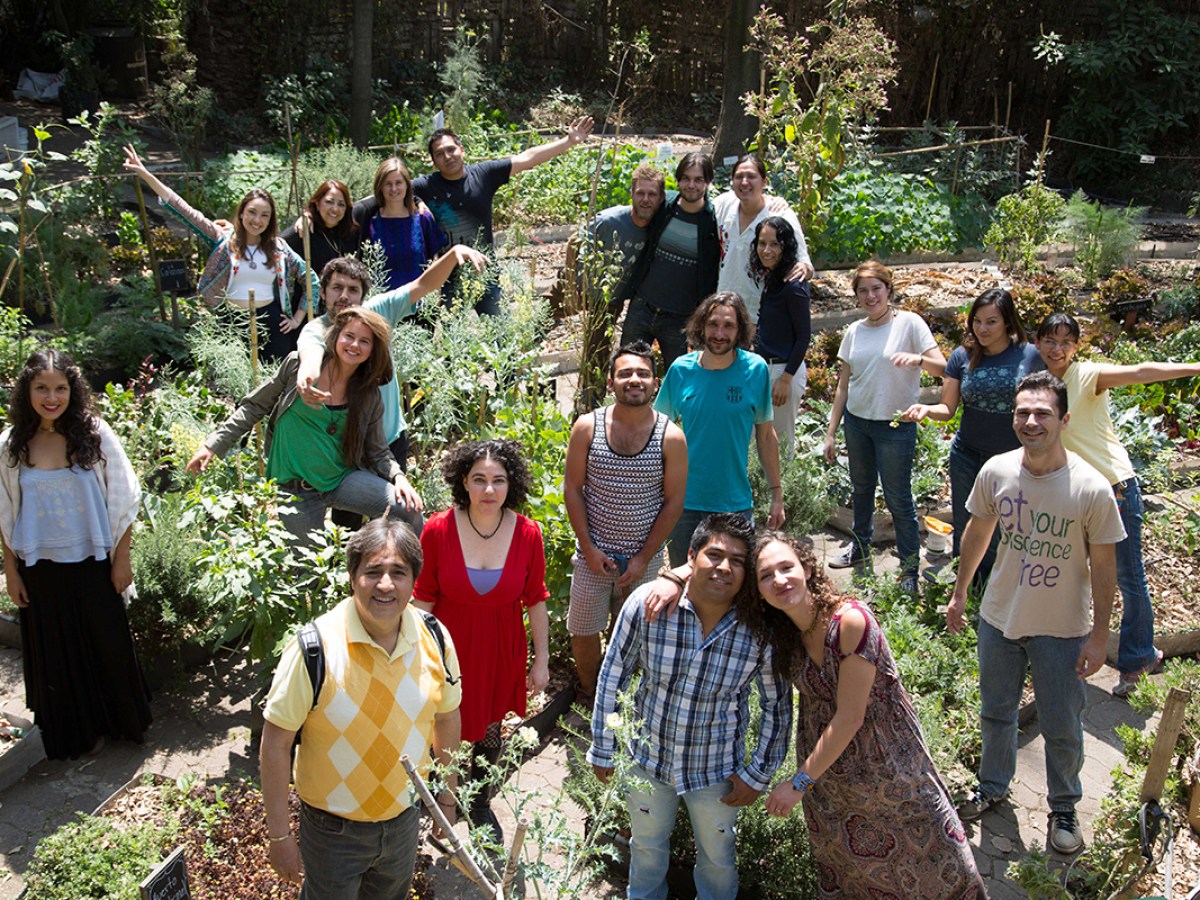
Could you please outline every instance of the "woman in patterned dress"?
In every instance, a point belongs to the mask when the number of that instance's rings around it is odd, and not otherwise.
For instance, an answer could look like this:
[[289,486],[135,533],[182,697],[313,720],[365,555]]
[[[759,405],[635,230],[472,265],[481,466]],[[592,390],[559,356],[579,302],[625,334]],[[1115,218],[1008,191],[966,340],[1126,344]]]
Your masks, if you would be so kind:
[[808,546],[781,532],[766,531],[758,536],[752,555],[753,587],[736,598],[738,615],[759,638],[773,645],[777,666],[800,690],[796,754],[800,764],[795,778],[781,782],[765,800],[768,814],[786,817],[802,799],[821,897],[888,898],[970,898],[986,896],[962,824],[930,758],[914,708],[899,680],[890,648],[872,612],[853,598],[837,594]]

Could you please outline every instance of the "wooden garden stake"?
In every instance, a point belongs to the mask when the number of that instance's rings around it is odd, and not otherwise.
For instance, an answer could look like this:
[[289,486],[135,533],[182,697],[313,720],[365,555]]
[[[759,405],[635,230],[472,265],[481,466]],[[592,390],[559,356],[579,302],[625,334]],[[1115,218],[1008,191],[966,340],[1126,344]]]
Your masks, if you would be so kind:
[[427,785],[407,754],[404,754],[400,761],[419,795],[453,849],[452,860],[457,859],[466,874],[490,897],[503,900],[503,889],[492,884],[486,877],[452,828]]
[[152,238],[140,178],[134,177],[134,185],[139,208],[139,212],[143,233],[145,237],[149,258],[154,276],[157,297],[160,309],[160,319],[165,323],[167,319],[157,255]]
[[1013,82],[1009,80],[1007,91],[1007,100],[1006,113],[1004,123],[1004,130],[1007,131],[1009,127],[1011,111]]
[[1200,832],[1200,746],[1192,760],[1189,772],[1189,791],[1188,822],[1193,831]]
[[1050,134],[1051,120],[1046,120],[1043,140],[1042,144],[1041,153],[1038,159],[1038,177],[1037,179],[1039,184],[1043,182],[1043,171],[1045,159],[1047,151]]
[[1142,802],[1161,799],[1167,773],[1175,752],[1175,747],[1183,726],[1186,708],[1191,696],[1191,692],[1177,688],[1172,688],[1167,698],[1156,734],[1155,742],[1140,792],[1140,798]]
[[[304,281],[308,307],[309,318],[313,320],[316,318],[312,292],[312,269],[310,235],[310,222],[307,215],[302,212],[300,217],[306,275]],[[350,215],[349,211],[345,214]]]
[[928,96],[925,117],[926,122],[930,119],[933,98],[940,61],[940,50],[936,57]]
[[507,894],[516,876],[517,865],[528,827],[528,820],[523,816],[518,822],[512,845],[502,879],[502,890]]
[[[258,342],[257,319],[255,303],[255,291],[251,288],[248,292],[249,329],[250,341],[251,382],[252,388],[258,386],[259,356]],[[262,439],[261,421],[255,424],[255,439],[258,463],[258,472],[261,477],[265,470],[262,454],[263,439]]]

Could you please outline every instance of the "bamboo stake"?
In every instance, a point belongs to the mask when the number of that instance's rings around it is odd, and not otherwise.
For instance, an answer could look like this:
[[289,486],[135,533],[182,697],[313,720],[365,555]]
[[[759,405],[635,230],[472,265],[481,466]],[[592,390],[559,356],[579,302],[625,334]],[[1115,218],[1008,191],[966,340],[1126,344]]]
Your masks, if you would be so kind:
[[940,50],[936,57],[929,90],[925,115],[925,120],[928,121],[931,115],[932,102],[935,88],[940,60]]
[[502,879],[502,891],[507,895],[516,876],[518,861],[528,827],[528,820],[523,816],[518,822],[512,845]]
[[1007,88],[1007,101],[1005,118],[1004,123],[1004,128],[1006,132],[1009,128],[1012,102],[1013,81],[1009,81]]
[[[300,217],[306,275],[304,279],[305,289],[308,307],[308,315],[310,320],[316,320],[314,300],[312,293],[312,273],[310,223],[308,216],[302,212]],[[344,215],[351,215],[350,209]]]
[[467,874],[488,896],[503,900],[503,891],[489,881],[452,828],[427,785],[407,754],[401,756],[401,763],[422,800],[450,844],[454,852],[454,856],[469,870]]
[[161,278],[157,256],[150,230],[143,192],[140,178],[133,180],[138,204],[141,223],[146,242],[148,254],[154,277],[161,321],[166,322],[167,317],[163,294]]
[[291,178],[290,187],[291,195],[288,206],[294,201],[299,208],[300,200],[297,179],[298,153],[298,146],[294,143],[290,118],[290,105],[284,102],[286,136],[291,164]]
[[1044,171],[1044,164],[1047,151],[1051,125],[1051,120],[1047,119],[1045,124],[1045,128],[1041,151],[1038,160],[1038,181],[1040,184],[1043,180]]
[[907,150],[876,154],[876,158],[890,157],[941,151],[965,147],[979,146],[1016,141],[1020,140],[1020,136],[1012,135],[995,138],[991,138],[959,143],[947,143],[935,146],[923,147]]
[[[248,302],[251,363],[251,387],[258,387],[259,357],[257,318],[255,303],[255,293],[252,288],[248,292],[249,298]],[[265,465],[262,452],[263,442],[261,421],[255,424],[255,439],[258,474],[261,476],[265,474]]]

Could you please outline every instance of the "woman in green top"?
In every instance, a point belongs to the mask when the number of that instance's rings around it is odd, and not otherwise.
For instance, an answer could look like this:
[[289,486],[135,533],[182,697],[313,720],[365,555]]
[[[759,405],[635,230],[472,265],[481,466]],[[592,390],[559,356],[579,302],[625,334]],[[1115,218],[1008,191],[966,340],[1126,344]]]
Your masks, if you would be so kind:
[[393,516],[405,518],[418,534],[422,528],[421,501],[388,449],[382,430],[383,409],[378,386],[393,378],[389,325],[380,315],[357,306],[340,311],[326,334],[324,360],[315,386],[329,395],[329,401],[314,408],[300,401],[295,379],[299,364],[298,353],[288,354],[273,378],[242,399],[232,416],[206,440],[187,465],[188,472],[201,473],[214,457],[221,457],[258,422],[266,417],[267,476],[275,479],[288,502],[279,509],[280,517],[290,531],[303,539],[323,525],[326,507],[345,509],[375,518],[390,508]]

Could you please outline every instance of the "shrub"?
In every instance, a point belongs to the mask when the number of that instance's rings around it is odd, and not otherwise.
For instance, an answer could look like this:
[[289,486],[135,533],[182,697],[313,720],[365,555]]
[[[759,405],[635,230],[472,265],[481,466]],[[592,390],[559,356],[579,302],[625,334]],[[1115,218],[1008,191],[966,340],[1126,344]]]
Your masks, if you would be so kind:
[[982,239],[987,246],[997,248],[1000,265],[1004,268],[1021,272],[1031,272],[1038,269],[1037,250],[1059,235],[1059,221],[1064,205],[1061,197],[1038,181],[1034,181],[1018,192],[1002,197],[997,203],[992,224]]
[[169,849],[177,831],[175,823],[163,827],[151,823],[115,829],[112,820],[80,814],[76,820],[38,842],[27,877],[27,894],[30,900],[77,900],[82,897],[103,897],[115,900],[138,900],[140,883]]
[[1075,261],[1087,284],[1095,284],[1120,266],[1129,262],[1140,238],[1140,229],[1137,220],[1145,215],[1146,207],[1134,207],[1110,209],[1099,203],[1089,202],[1082,191],[1077,191],[1066,205],[1063,214],[1063,226],[1066,237],[1074,243],[1076,250]]

